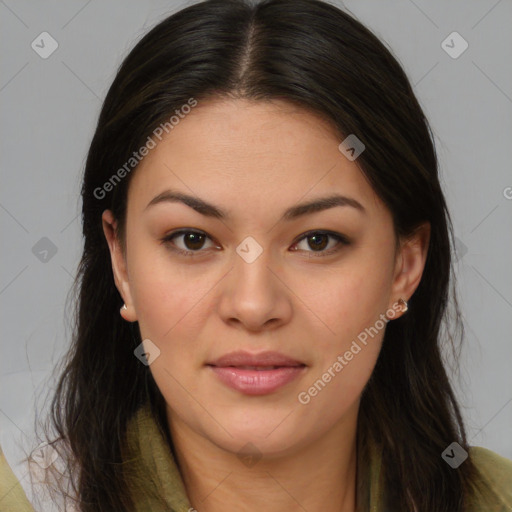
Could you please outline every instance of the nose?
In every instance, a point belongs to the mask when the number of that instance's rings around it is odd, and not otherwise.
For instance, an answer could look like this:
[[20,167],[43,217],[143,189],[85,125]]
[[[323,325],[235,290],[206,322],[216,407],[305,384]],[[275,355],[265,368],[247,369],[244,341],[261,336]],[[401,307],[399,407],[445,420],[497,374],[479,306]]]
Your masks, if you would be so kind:
[[270,251],[264,250],[255,261],[248,262],[237,254],[234,257],[234,264],[231,270],[221,282],[222,289],[218,309],[221,318],[227,323],[253,331],[274,329],[289,322],[292,312],[291,292],[279,275],[279,268],[271,260]]

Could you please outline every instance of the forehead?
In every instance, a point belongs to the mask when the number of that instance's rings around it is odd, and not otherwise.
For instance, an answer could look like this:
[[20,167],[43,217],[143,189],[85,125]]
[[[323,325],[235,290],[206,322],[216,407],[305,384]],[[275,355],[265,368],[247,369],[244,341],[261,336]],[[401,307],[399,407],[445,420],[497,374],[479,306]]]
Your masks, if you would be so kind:
[[291,204],[335,192],[351,196],[367,205],[369,209],[382,207],[356,162],[349,161],[338,149],[341,137],[330,123],[313,113],[284,101],[259,101],[214,99],[198,104],[173,127],[140,163],[132,179],[129,192],[129,208],[142,212],[150,200],[167,188],[175,189],[204,198],[215,198],[215,202],[224,206],[230,211],[238,211],[240,215],[247,215],[252,210],[283,209]]

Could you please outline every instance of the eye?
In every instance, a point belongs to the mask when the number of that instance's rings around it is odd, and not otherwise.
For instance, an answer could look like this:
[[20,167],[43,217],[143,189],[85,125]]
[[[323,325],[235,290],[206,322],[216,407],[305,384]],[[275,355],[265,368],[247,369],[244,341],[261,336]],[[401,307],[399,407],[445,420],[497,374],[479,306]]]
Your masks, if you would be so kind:
[[[342,234],[326,231],[310,231],[302,236],[292,247],[298,247],[302,242],[313,249],[312,251],[302,248],[291,248],[295,251],[300,250],[304,250],[311,253],[310,256],[327,256],[337,252],[344,246],[349,245],[350,241]],[[336,242],[330,246],[328,250],[324,250],[329,246],[329,239],[333,240]]]
[[[344,246],[350,245],[348,238],[338,233],[326,231],[310,231],[301,236],[292,246],[291,250],[309,252],[311,256],[327,256],[337,252]],[[220,248],[213,243],[212,240],[206,233],[188,229],[181,229],[181,230],[171,233],[161,239],[161,243],[168,246],[173,251],[185,256],[195,256],[202,252],[205,247],[205,241],[209,239],[211,243],[210,247]],[[314,250],[310,251],[306,248],[299,248],[301,243],[304,243]],[[324,249],[330,245],[329,250]],[[329,243],[334,240],[334,244]],[[181,242],[174,242],[178,240]]]
[[[205,233],[197,231],[183,229],[165,236],[161,241],[164,244],[169,246],[173,250],[180,254],[188,256],[195,256],[195,253],[204,252],[199,250],[204,248],[205,239],[212,240]],[[181,239],[181,243],[175,243],[174,239]]]

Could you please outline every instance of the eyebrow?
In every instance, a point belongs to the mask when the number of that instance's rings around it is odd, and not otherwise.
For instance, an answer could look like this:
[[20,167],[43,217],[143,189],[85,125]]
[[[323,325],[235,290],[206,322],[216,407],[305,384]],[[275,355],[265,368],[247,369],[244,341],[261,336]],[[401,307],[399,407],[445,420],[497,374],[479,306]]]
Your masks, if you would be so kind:
[[[290,221],[305,215],[322,211],[335,207],[342,206],[349,206],[359,211],[364,214],[366,211],[362,204],[352,198],[338,194],[334,194],[324,197],[318,198],[309,202],[300,204],[289,208],[282,214],[281,221]],[[204,216],[216,218],[221,220],[230,218],[229,213],[221,208],[209,203],[202,199],[181,192],[170,190],[165,190],[152,199],[145,208],[145,210],[154,205],[168,202],[185,204]]]

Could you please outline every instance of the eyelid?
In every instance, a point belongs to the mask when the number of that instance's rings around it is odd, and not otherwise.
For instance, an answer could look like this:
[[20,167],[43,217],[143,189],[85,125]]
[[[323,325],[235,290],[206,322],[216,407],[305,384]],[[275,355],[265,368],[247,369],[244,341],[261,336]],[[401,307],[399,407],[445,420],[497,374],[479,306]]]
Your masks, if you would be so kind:
[[190,228],[182,228],[167,234],[163,238],[159,239],[162,244],[167,245],[174,251],[178,253],[192,256],[204,252],[203,248],[195,251],[183,249],[176,247],[173,243],[173,239],[180,236],[191,233],[202,235],[209,239],[213,242],[213,238],[205,232],[201,230]]
[[299,242],[308,237],[317,234],[322,235],[326,235],[339,240],[345,243],[351,243],[348,237],[340,233],[328,230],[318,229],[312,229],[300,235],[293,244],[294,245]]
[[295,246],[303,240],[311,236],[316,235],[324,235],[334,239],[338,242],[335,246],[329,249],[320,251],[305,251],[308,255],[308,257],[312,256],[319,257],[326,257],[336,253],[341,250],[342,246],[347,246],[351,244],[351,240],[346,236],[340,233],[327,230],[318,229],[314,229],[306,232],[300,235],[292,245]]
[[[314,235],[325,235],[338,241],[338,243],[335,247],[328,250],[316,251],[303,251],[318,256],[328,256],[340,250],[342,246],[351,244],[351,240],[343,234],[329,230],[313,229],[302,234],[292,243],[292,247],[296,245],[303,240]],[[170,245],[172,250],[178,253],[190,256],[198,255],[206,251],[202,248],[195,251],[182,249],[173,245],[172,241],[175,237],[182,236],[189,233],[193,233],[203,235],[213,242],[215,240],[204,231],[193,228],[182,228],[167,234],[160,240],[163,245]],[[295,252],[300,252],[296,248]]]

